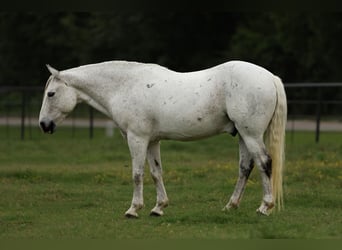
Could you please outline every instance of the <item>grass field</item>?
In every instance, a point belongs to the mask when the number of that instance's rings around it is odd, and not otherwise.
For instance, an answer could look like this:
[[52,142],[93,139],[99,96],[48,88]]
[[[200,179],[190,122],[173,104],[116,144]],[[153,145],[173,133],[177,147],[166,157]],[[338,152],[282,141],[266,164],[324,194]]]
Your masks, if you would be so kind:
[[[279,238],[342,238],[342,133],[322,133],[320,143],[315,145],[313,133],[298,132],[287,139],[287,157],[285,175],[285,211],[274,213],[268,217],[257,215],[255,211],[260,204],[262,193],[259,173],[255,168],[247,185],[244,197],[238,210],[227,212],[221,211],[233,191],[238,171],[238,154],[237,139],[227,135],[223,135],[195,142],[183,142],[163,141],[161,147],[164,171],[164,179],[170,202],[163,217],[150,217],[149,212],[155,203],[155,189],[146,167],[144,194],[146,207],[139,213],[139,219],[126,219],[123,214],[129,207],[132,195],[131,166],[127,145],[116,130],[114,138],[106,138],[102,129],[96,129],[93,141],[88,139],[87,130],[79,129],[72,139],[70,129],[61,129],[53,136],[41,135],[38,129],[33,131],[33,139],[23,141],[6,138],[4,127],[0,127],[0,238],[5,239],[17,238],[52,239],[92,238],[109,239],[212,239]],[[18,134],[18,128],[11,128],[11,135]]]

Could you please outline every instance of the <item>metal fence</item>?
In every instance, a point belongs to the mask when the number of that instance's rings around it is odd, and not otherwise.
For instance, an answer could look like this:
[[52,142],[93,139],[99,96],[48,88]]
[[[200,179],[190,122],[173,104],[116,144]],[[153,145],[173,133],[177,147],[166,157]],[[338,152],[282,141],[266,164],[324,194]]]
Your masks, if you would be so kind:
[[[325,83],[289,83],[285,84],[286,94],[291,97],[287,100],[288,106],[288,120],[295,120],[299,118],[304,116],[308,116],[315,121],[315,142],[319,142],[321,127],[321,123],[322,117],[333,119],[338,121],[342,119],[342,114],[341,110],[342,104],[342,83],[336,83],[329,82]],[[294,97],[293,98],[290,94],[291,91],[306,90],[310,90],[315,89],[315,91],[309,91],[312,95],[310,99]],[[294,110],[297,105],[303,105],[311,107],[309,114],[297,114]],[[336,91],[338,99],[331,99],[326,97],[324,90]],[[342,122],[341,124],[341,128],[336,129],[342,131]],[[325,107],[325,110],[322,109]],[[293,129],[290,131],[293,132]]]
[[[0,86],[0,126],[5,128],[0,132],[6,134],[5,138],[10,138],[9,132],[12,127],[20,127],[20,139],[22,140],[33,137],[32,132],[33,129],[38,129],[38,117],[43,95],[44,87],[32,86],[26,87]],[[64,125],[71,127],[71,135],[73,138],[78,128],[88,128],[89,132],[89,138],[93,138],[94,126],[103,126],[104,122],[96,119],[104,119],[104,116],[89,106],[82,104],[77,106],[74,112],[67,119]]]
[[[342,83],[286,83],[285,86],[288,99],[288,120],[293,121],[300,119],[307,119],[315,123],[315,141],[319,143],[322,118],[342,121]],[[21,87],[5,86],[0,87],[0,125],[6,128],[0,131],[7,133],[6,137],[11,138],[8,134],[9,128],[13,126],[20,126],[20,136],[21,140],[28,138],[32,138],[32,129],[38,127],[38,116],[44,89],[40,86]],[[72,136],[74,136],[76,129],[80,127],[86,127],[89,132],[89,138],[94,138],[94,127],[107,127],[112,128],[112,126],[105,117],[91,107],[84,105],[80,105],[76,109],[64,124],[71,127]],[[330,92],[339,93],[336,99],[326,98],[326,89]],[[297,129],[291,125],[288,129],[292,132]],[[309,99],[307,96],[306,92],[310,92]],[[337,129],[342,131],[342,124],[341,129]]]

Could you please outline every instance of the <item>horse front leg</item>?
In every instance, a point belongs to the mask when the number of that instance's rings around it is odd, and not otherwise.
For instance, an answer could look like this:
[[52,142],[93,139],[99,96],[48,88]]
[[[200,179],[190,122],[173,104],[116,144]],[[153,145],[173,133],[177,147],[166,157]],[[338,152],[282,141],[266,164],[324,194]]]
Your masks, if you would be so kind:
[[147,150],[148,140],[137,136],[131,133],[127,133],[127,140],[130,152],[132,159],[132,175],[134,188],[132,201],[131,206],[126,212],[124,216],[131,218],[137,218],[138,216],[137,211],[141,209],[144,205],[143,200],[143,184],[144,168]]
[[153,142],[155,143],[151,143],[148,147],[147,153],[147,157],[150,168],[151,175],[155,184],[156,188],[157,197],[157,201],[155,206],[151,211],[150,215],[155,216],[159,216],[163,215],[163,213],[162,209],[168,206],[168,199],[164,185],[162,175],[162,166],[160,154],[160,143],[158,142]]

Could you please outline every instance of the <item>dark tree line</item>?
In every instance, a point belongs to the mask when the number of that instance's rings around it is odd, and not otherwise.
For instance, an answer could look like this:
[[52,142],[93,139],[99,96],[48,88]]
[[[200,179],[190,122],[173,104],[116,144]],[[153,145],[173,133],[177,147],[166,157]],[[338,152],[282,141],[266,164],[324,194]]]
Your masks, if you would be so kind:
[[[64,69],[81,65],[109,60],[130,60],[157,63],[178,71],[187,71],[203,69],[227,61],[236,59],[249,61],[263,66],[281,77],[284,82],[321,82],[342,81],[342,13],[337,12],[307,13],[295,12],[291,13],[269,12],[219,12],[198,13],[176,12],[164,13],[146,12],[138,13],[92,12],[61,12],[41,13],[1,12],[0,17],[0,85],[43,85],[49,75],[44,65],[48,63],[59,69]],[[342,95],[334,91],[330,96]]]

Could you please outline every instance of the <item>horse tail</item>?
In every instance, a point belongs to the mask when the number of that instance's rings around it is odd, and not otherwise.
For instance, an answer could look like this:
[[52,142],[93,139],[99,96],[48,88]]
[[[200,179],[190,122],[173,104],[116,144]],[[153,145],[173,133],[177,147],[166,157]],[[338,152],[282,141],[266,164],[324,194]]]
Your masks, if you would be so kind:
[[266,132],[265,141],[269,153],[272,160],[272,181],[271,179],[272,187],[273,199],[279,211],[284,207],[283,196],[283,174],[285,158],[285,133],[287,117],[287,105],[286,96],[283,84],[280,78],[274,75],[274,83],[276,90],[277,101],[274,113]]

